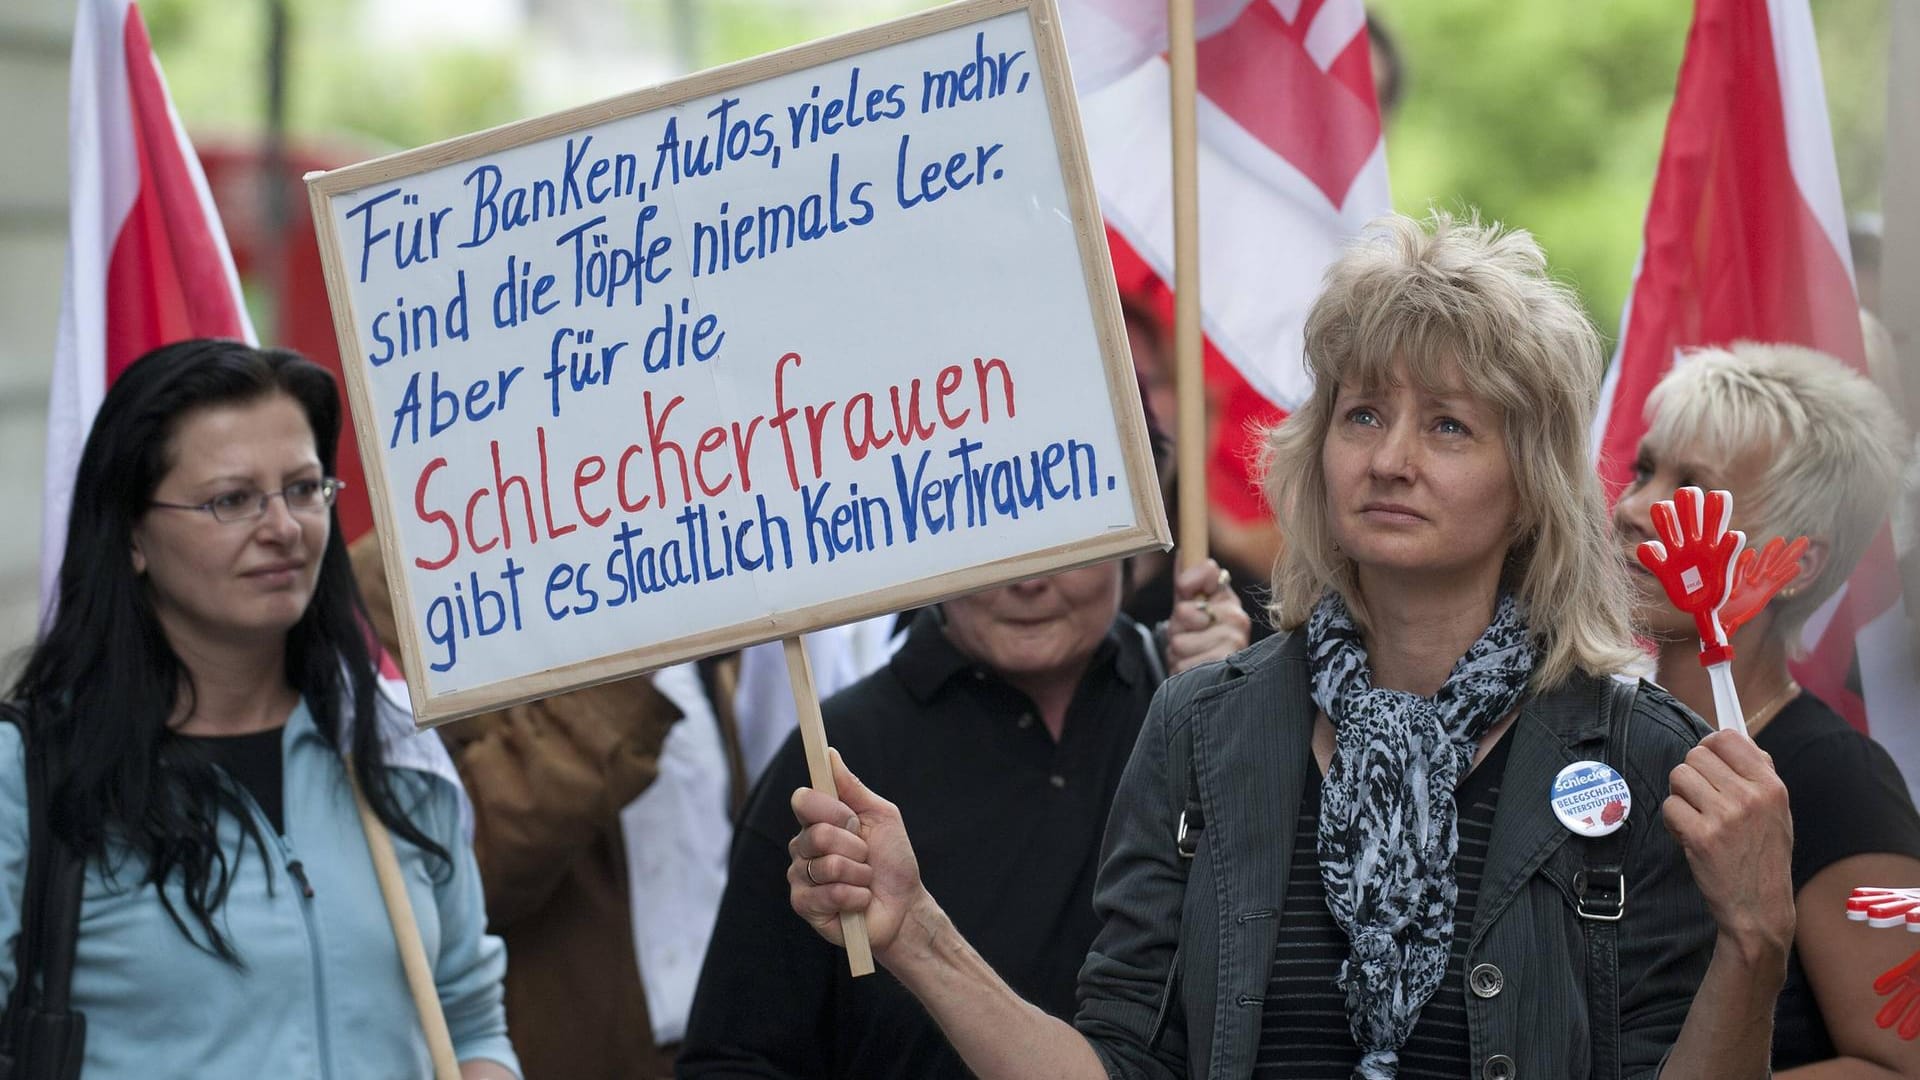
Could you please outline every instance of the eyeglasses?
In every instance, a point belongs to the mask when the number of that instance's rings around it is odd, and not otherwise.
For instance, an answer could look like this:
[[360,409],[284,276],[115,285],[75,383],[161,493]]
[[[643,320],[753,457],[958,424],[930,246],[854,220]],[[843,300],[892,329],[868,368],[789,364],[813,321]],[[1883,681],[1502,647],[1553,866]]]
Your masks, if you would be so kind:
[[320,479],[298,481],[279,491],[263,492],[240,490],[224,493],[202,504],[178,504],[155,501],[149,502],[152,507],[206,512],[218,521],[226,523],[254,520],[266,515],[269,500],[277,496],[283,499],[289,510],[298,513],[315,513],[323,511],[334,503],[340,490],[347,486],[344,481],[329,477]]

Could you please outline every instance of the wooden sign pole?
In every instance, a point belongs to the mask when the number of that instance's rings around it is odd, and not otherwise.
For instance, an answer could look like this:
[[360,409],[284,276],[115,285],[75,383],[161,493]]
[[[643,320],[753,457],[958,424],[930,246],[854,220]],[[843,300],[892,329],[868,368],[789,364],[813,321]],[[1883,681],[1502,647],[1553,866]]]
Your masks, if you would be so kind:
[[[812,787],[831,796],[838,797],[837,787],[828,756],[828,746],[811,666],[800,635],[783,638],[783,644],[801,737]],[[841,915],[841,927],[851,973],[855,977],[873,974],[874,966],[863,913],[853,912]]]
[[1196,107],[1197,86],[1194,0],[1168,0],[1168,19],[1172,148],[1175,318],[1174,339],[1178,417],[1176,456],[1178,487],[1177,561],[1186,567],[1208,558],[1205,414],[1200,313]]
[[435,1080],[459,1080],[460,1070],[430,966],[389,832],[371,808],[353,772],[351,759],[346,762],[346,770],[369,848],[408,986],[412,995],[433,1062]]

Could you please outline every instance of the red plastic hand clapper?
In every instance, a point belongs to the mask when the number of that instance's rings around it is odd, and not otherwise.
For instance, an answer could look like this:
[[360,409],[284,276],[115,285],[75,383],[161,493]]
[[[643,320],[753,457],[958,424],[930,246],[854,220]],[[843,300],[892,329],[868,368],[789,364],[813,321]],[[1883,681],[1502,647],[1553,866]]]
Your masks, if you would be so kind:
[[1718,490],[1704,494],[1696,487],[1678,488],[1672,500],[1656,503],[1651,510],[1652,522],[1660,539],[1642,542],[1636,551],[1640,562],[1661,581],[1674,607],[1693,616],[1702,644],[1701,662],[1704,667],[1730,660],[1732,653],[1719,613],[1728,600],[1737,560],[1745,545],[1744,533],[1729,529],[1732,506],[1731,494]]
[[1902,1039],[1913,1040],[1920,1032],[1920,975],[1916,975],[1916,968],[1920,966],[1920,951],[1916,951],[1913,955],[1877,978],[1874,984],[1875,993],[1882,996],[1893,995],[1875,1016],[1876,1025],[1884,1029],[1893,1027]]
[[[1875,994],[1889,998],[1876,1015],[1876,1024],[1883,1029],[1895,1029],[1900,1038],[1911,1040],[1920,1035],[1920,950],[1879,976],[1874,983]],[[1864,921],[1876,928],[1905,926],[1910,931],[1920,932],[1920,889],[1862,887],[1854,889],[1846,904],[1847,917],[1854,921]]]
[[1853,921],[1864,921],[1877,928],[1904,926],[1920,933],[1920,889],[1903,888],[1860,887],[1853,890],[1846,904],[1847,917]]
[[1759,552],[1750,547],[1742,551],[1737,562],[1731,593],[1720,614],[1721,625],[1730,637],[1762,610],[1778,591],[1794,580],[1800,573],[1799,561],[1809,546],[1809,539],[1803,535],[1789,544],[1779,537],[1772,538]]

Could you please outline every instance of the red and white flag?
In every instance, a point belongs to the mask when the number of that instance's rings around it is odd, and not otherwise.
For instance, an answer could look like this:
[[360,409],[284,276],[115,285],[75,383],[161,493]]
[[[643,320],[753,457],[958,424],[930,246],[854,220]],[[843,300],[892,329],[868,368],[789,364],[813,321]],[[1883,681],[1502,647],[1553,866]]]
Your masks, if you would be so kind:
[[[256,343],[225,234],[198,158],[174,109],[141,15],[132,0],[79,0],[70,86],[70,238],[53,374],[47,438],[41,588],[43,621],[51,615],[65,542],[75,470],[88,432],[108,385],[133,361],[157,346],[195,337],[224,337]],[[384,653],[379,656],[383,691],[393,708],[385,711],[388,764],[436,773],[461,790],[462,823],[471,834],[472,812],[449,756],[437,738],[412,738],[411,710],[399,671]]]
[[129,0],[80,0],[76,24],[70,88],[70,235],[48,419],[41,577],[43,614],[50,609],[65,538],[75,467],[106,387],[133,359],[161,344],[203,335],[255,341],[225,237],[198,160],[175,112],[138,8]]
[[[1365,14],[1360,0],[1197,0],[1197,111],[1202,319],[1209,346],[1208,383],[1223,395],[1221,446],[1214,456],[1212,499],[1244,518],[1259,510],[1245,460],[1244,421],[1263,410],[1270,420],[1301,403],[1311,388],[1302,360],[1303,322],[1327,267],[1365,223],[1391,209],[1380,113],[1375,98]],[[1150,271],[1162,292],[1172,287],[1173,249],[1166,7],[1162,0],[1062,0],[1061,4],[1093,174],[1123,290]]]
[[[1598,466],[1614,492],[1630,477],[1649,392],[1685,348],[1724,345],[1740,339],[1793,343],[1827,352],[1865,372],[1865,357],[1846,229],[1813,24],[1807,0],[1698,0],[1645,226],[1644,244],[1594,431]],[[1796,679],[1886,746],[1912,783],[1920,780],[1920,684],[1905,657],[1906,623],[1889,534],[1883,529],[1844,590],[1809,622],[1804,640],[1812,655],[1795,669]]]

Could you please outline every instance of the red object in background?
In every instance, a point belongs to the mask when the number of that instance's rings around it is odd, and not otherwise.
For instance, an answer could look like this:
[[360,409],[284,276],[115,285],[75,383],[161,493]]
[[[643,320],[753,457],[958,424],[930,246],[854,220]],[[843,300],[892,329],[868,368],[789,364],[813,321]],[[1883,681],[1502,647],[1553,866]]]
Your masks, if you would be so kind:
[[[295,350],[328,369],[340,382],[344,420],[336,468],[337,475],[348,483],[337,503],[340,527],[349,542],[373,528],[368,487],[359,454],[352,414],[345,404],[346,386],[303,175],[348,164],[371,155],[346,147],[298,146],[283,152],[277,175],[269,177],[267,155],[257,143],[201,139],[199,155],[216,203],[221,209],[237,270],[248,286],[268,292],[273,298],[273,324],[262,327],[262,343]],[[266,224],[268,182],[279,184],[285,221],[276,234]]]
[[[1799,344],[1833,355],[1865,374],[1865,355],[1819,58],[1809,0],[1697,0],[1645,223],[1642,251],[1596,426],[1597,463],[1612,496],[1630,479],[1648,395],[1682,350],[1745,340]],[[1817,640],[1790,670],[1801,685],[1864,732],[1916,723],[1911,681],[1885,660],[1863,670],[1862,657],[1902,655],[1910,613],[1903,620],[1891,533],[1883,528],[1855,570]],[[1894,747],[1895,760],[1910,777],[1920,765]]]
[[[1920,950],[1880,975],[1873,984],[1876,995],[1890,998],[1876,1013],[1875,1022],[1882,1029],[1895,1029],[1899,1037],[1910,1040],[1920,1035]],[[1876,928],[1904,928],[1920,931],[1920,889],[1904,888],[1856,887],[1845,903],[1849,921],[1864,921]]]
[[130,0],[83,0],[76,12],[70,83],[67,261],[52,365],[46,429],[40,580],[43,617],[51,614],[61,562],[65,554],[73,484],[84,444],[108,386],[132,361],[153,348],[194,337],[254,338],[221,229],[219,212],[207,194],[191,144],[178,121],[139,10]]
[[[1263,432],[1287,417],[1287,413],[1267,400],[1214,345],[1210,338],[1203,336],[1203,373],[1209,396],[1219,404],[1207,462],[1208,504],[1237,522],[1268,521],[1271,516],[1260,490],[1257,462]],[[1171,329],[1174,319],[1174,299],[1172,291],[1121,236],[1109,227],[1106,232],[1119,293],[1146,305],[1169,330],[1167,362],[1172,365]],[[1155,417],[1164,429],[1177,418]]]
[[[1771,12],[1765,0],[1701,0],[1696,8],[1646,220],[1643,251],[1603,409],[1599,467],[1614,493],[1629,480],[1644,425],[1643,407],[1652,388],[1671,366],[1677,349],[1747,340],[1796,343],[1820,349],[1864,371],[1864,348],[1835,183],[1830,206],[1820,184],[1805,192],[1795,166],[1820,163],[1831,176],[1834,159],[1815,53],[1808,72],[1813,27],[1804,0]],[[1818,110],[1818,129],[1789,109]]]
[[1912,956],[1881,975],[1875,980],[1874,987],[1877,996],[1892,996],[1876,1015],[1875,1022],[1881,1029],[1894,1028],[1901,1039],[1911,1040],[1920,1035],[1920,976],[1916,976],[1915,969],[1920,966],[1920,951],[1916,951]]
[[1846,902],[1847,917],[1851,921],[1865,921],[1875,928],[1906,926],[1910,930],[1920,925],[1920,889],[1862,886],[1854,889]]
[[[1200,307],[1205,328],[1202,363],[1211,419],[1206,470],[1209,509],[1230,523],[1271,525],[1255,468],[1262,434],[1312,393],[1301,355],[1302,326],[1328,267],[1366,222],[1391,209],[1380,111],[1376,102],[1366,15],[1361,0],[1201,0],[1195,13],[1197,178],[1202,200],[1198,229]],[[1120,291],[1171,323],[1173,253],[1167,8],[1134,0],[1061,0],[1086,145]]]
[[192,150],[175,137],[169,97],[138,7],[128,5],[124,21],[124,46],[132,136],[138,170],[138,193],[113,244],[107,275],[106,380],[109,385],[137,358],[159,345],[199,335],[245,337],[247,329],[215,240],[205,231],[212,222],[201,203],[183,153]]
[[1734,585],[1721,614],[1721,623],[1729,637],[1761,611],[1779,590],[1800,575],[1799,560],[1810,545],[1809,539],[1802,535],[1789,544],[1781,537],[1773,537],[1760,552],[1749,547],[1742,552],[1736,565]]
[[1674,608],[1692,615],[1702,646],[1700,661],[1703,667],[1731,661],[1733,652],[1718,614],[1728,598],[1737,561],[1745,545],[1744,533],[1729,528],[1732,506],[1731,494],[1719,490],[1703,493],[1697,487],[1683,487],[1675,491],[1672,499],[1655,503],[1651,509],[1652,522],[1660,539],[1641,542],[1636,551],[1638,559],[1661,583]]

